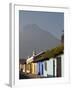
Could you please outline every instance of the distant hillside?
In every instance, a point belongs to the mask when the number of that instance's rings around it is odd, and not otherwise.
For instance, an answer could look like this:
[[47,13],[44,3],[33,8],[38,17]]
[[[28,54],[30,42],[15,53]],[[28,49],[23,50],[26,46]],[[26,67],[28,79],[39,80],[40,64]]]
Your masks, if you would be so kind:
[[35,50],[36,50],[37,53],[43,50],[47,50],[59,45],[60,44],[60,40],[59,40],[51,34],[48,32],[40,28],[38,25],[34,24],[31,24],[24,26],[24,30],[23,31],[19,31],[19,52],[20,58],[27,58],[27,56],[31,56],[32,55],[32,51]]

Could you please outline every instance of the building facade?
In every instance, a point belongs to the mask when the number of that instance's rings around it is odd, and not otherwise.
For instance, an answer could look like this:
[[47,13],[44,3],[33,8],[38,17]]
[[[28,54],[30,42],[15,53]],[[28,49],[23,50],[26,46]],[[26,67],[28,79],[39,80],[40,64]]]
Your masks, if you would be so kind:
[[63,77],[64,75],[64,54],[62,54],[58,56],[55,58],[51,58],[48,60],[44,61],[44,70],[43,68],[44,72],[43,70],[44,74],[43,75],[47,77],[49,76],[54,77]]

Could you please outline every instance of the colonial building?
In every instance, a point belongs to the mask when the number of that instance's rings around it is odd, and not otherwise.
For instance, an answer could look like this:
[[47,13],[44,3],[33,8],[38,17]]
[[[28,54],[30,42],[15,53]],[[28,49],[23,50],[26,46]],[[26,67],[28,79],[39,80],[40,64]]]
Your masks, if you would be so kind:
[[64,75],[64,55],[62,54],[60,55],[55,58],[51,58],[48,60],[44,61],[44,72],[43,70],[44,74],[43,72],[44,76],[60,77],[63,77]]
[[25,61],[24,63],[22,59],[22,62],[20,59],[20,71],[24,72],[28,74],[29,72],[29,74],[33,74],[42,76],[47,77],[63,77],[64,75],[64,54],[63,49],[64,51],[64,46],[63,45],[59,46],[48,51],[42,52],[36,55],[33,54],[32,57],[31,57],[26,60]]
[[46,77],[52,76],[50,77],[63,77],[64,76],[63,71],[64,73],[63,69],[64,70],[63,66],[64,68],[64,54],[63,53],[64,47],[63,43],[62,45],[61,45],[50,50],[43,52],[38,53],[40,54],[34,55],[33,53],[33,56],[27,59],[27,64],[31,65],[30,66],[30,72],[31,74],[35,74]]
[[42,75],[41,68],[41,66],[42,62],[34,62],[34,60],[37,60],[35,58],[40,55],[44,53],[45,52],[40,52],[39,54],[35,54],[34,50],[33,52],[33,55],[31,57],[27,59],[26,63],[30,65],[30,72],[31,74],[35,74]]

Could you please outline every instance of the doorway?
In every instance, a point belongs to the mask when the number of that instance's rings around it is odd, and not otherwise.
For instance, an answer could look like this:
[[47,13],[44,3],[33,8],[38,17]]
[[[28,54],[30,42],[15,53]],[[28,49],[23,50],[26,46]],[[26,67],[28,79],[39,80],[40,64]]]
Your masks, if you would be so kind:
[[42,65],[42,76],[43,74],[43,63]]
[[57,57],[57,72],[56,73],[57,77],[61,77],[61,57]]

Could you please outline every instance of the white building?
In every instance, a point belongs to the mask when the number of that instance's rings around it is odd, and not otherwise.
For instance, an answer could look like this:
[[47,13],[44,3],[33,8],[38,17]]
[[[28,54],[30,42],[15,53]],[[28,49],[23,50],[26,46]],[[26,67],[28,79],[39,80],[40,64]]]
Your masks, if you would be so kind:
[[59,77],[63,77],[64,75],[64,54],[62,54],[60,55],[55,58],[51,58],[48,60],[44,61],[44,68],[43,71],[44,69],[43,73],[44,71],[43,75],[46,76],[50,76]]

